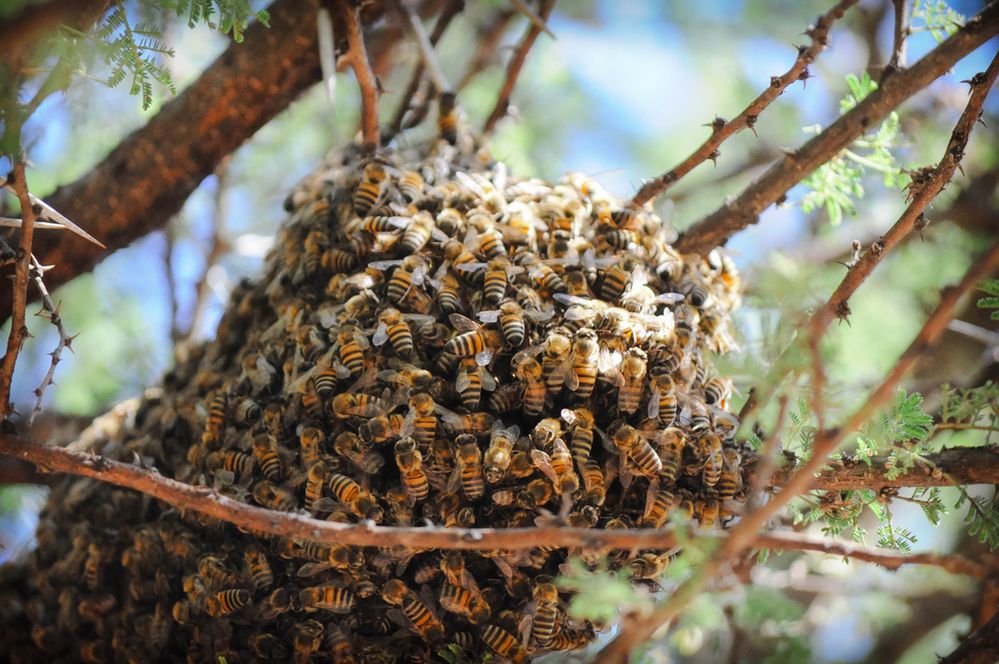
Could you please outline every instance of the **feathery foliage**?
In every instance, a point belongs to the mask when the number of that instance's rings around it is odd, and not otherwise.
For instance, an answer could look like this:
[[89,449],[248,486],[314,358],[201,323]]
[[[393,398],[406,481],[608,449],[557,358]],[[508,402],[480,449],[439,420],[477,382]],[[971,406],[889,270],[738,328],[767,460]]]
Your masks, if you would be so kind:
[[941,42],[965,24],[965,16],[954,10],[943,0],[914,0],[912,12],[912,25],[910,29],[914,31],[921,29],[929,31],[937,42]]
[[988,279],[980,285],[979,289],[987,294],[987,297],[980,298],[977,302],[977,307],[996,310],[990,313],[991,320],[999,320],[999,279]]
[[984,544],[992,550],[999,548],[999,510],[994,501],[984,496],[973,496],[968,493],[965,487],[959,487],[960,492],[959,497],[955,505],[955,510],[967,505],[967,510],[964,517],[964,522],[968,527],[968,534],[978,539],[980,543]]

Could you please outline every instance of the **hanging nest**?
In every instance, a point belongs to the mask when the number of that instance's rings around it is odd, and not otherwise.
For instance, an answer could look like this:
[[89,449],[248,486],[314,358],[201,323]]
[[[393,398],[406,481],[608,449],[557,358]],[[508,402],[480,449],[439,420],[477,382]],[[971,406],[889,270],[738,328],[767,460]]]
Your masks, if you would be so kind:
[[[483,152],[441,142],[369,158],[350,148],[308,178],[285,201],[289,213],[258,281],[239,284],[213,342],[192,350],[94,451],[132,462],[137,456],[164,473],[266,507],[344,522],[506,528],[548,523],[597,528],[661,527],[678,514],[706,528],[723,524],[743,494],[736,417],[727,410],[732,382],[713,371],[710,356],[731,351],[730,313],[739,304],[739,279],[725,255],[681,256],[670,245],[672,230],[652,211],[624,209],[587,175],[569,174],[557,183],[516,179]],[[518,663],[544,652],[579,649],[593,640],[595,626],[565,613],[570,594],[553,583],[570,555],[596,565],[598,554],[554,548],[476,552],[326,546],[268,537],[175,509],[144,496],[82,479],[65,479],[54,489],[39,526],[37,548],[0,591],[1,652],[8,661],[35,661],[39,649],[55,660],[236,662],[262,659],[347,662],[435,661],[441,649],[476,662],[485,653]],[[668,563],[670,551],[610,553],[611,568],[627,568],[637,583],[650,583]]]

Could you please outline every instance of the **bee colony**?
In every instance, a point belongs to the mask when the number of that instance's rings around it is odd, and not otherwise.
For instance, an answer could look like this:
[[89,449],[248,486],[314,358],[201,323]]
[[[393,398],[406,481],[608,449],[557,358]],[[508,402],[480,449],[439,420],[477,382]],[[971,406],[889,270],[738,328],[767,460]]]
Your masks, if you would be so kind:
[[[712,369],[711,355],[731,351],[730,314],[739,302],[739,277],[726,255],[681,256],[669,245],[671,230],[652,211],[624,209],[589,177],[570,173],[556,184],[512,178],[502,163],[442,140],[433,145],[364,157],[357,149],[344,151],[300,185],[285,202],[289,214],[259,281],[239,284],[213,342],[190,352],[139,405],[132,421],[96,451],[122,460],[147,459],[162,473],[274,510],[303,511],[320,519],[410,526],[527,527],[541,523],[593,528],[659,528],[676,514],[707,527],[722,525],[743,493],[736,417],[728,411],[731,383]],[[274,660],[353,662],[434,661],[440,649],[520,663],[545,652],[579,649],[593,640],[595,626],[566,614],[569,595],[554,583],[569,556],[628,569],[635,580],[655,579],[669,561],[668,551],[601,552],[540,548],[514,553],[336,547],[263,536],[168,507],[142,495],[81,479],[64,479],[52,492],[28,566],[8,571],[0,592],[1,650],[9,661],[31,660],[40,649],[52,658],[87,662],[173,660],[228,662]]]

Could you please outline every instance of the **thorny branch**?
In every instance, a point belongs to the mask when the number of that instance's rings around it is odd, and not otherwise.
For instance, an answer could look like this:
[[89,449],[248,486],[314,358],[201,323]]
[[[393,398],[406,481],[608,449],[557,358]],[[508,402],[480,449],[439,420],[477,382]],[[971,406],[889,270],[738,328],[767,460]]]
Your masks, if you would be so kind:
[[820,337],[834,318],[846,318],[849,313],[849,299],[886,255],[891,252],[908,234],[924,227],[926,223],[924,212],[927,207],[951,179],[963,156],[972,130],[982,113],[982,107],[999,73],[999,52],[986,71],[975,75],[970,81],[971,97],[954,128],[943,156],[934,169],[918,169],[913,173],[907,194],[911,202],[893,226],[878,240],[872,244],[848,270],[842,281],[825,304],[811,317],[810,326],[814,337]]
[[758,541],[769,520],[785,507],[792,498],[815,487],[816,476],[830,455],[848,435],[857,430],[890,400],[898,383],[941,337],[962,296],[976,286],[983,277],[999,265],[999,241],[969,268],[959,284],[944,291],[939,304],[910,345],[879,385],[840,428],[818,431],[813,442],[812,456],[789,477],[779,492],[770,501],[751,512],[746,513],[708,560],[697,568],[690,578],[679,586],[671,596],[644,616],[630,616],[625,619],[617,636],[593,660],[599,664],[624,664],[633,648],[648,639],[661,626],[670,623],[699,592],[733,560]]
[[12,317],[6,352],[0,364],[0,418],[7,420],[11,413],[10,394],[13,374],[17,358],[28,332],[25,323],[25,313],[27,302],[27,287],[35,218],[36,214],[30,198],[28,186],[26,181],[25,164],[23,157],[18,156],[15,160],[13,172],[8,176],[7,183],[13,186],[20,204],[22,219],[20,241],[15,257],[15,270],[12,300]]
[[41,297],[43,308],[36,314],[45,318],[56,328],[59,338],[55,349],[50,353],[51,359],[46,373],[38,387],[34,391],[36,401],[28,421],[29,427],[33,424],[35,419],[41,412],[45,390],[54,383],[53,378],[57,366],[61,361],[63,349],[71,349],[71,343],[75,337],[68,334],[63,324],[58,305],[53,302],[43,280],[44,268],[35,257],[31,254],[31,277]]
[[[529,52],[541,31],[537,23],[532,22],[529,28],[511,59],[508,65],[504,82],[494,108],[488,117],[483,128],[483,133],[487,135],[491,133],[500,119],[506,116],[509,106],[510,97]],[[543,0],[539,15],[542,21],[547,21],[555,4],[555,0]]]
[[675,247],[681,252],[706,254],[715,247],[724,244],[732,235],[759,221],[759,215],[771,205],[784,199],[790,189],[871,127],[877,125],[894,109],[947,71],[959,60],[994,36],[999,33],[999,3],[991,3],[978,15],[912,66],[886,79],[883,84],[855,107],[798,149],[788,153],[734,198],[715,211],[698,221],[679,237]]
[[[418,107],[412,107],[422,80],[426,61],[422,58],[415,66],[408,85],[401,97],[400,105],[394,117],[385,133],[385,141],[387,142],[404,128],[403,124],[407,111],[413,110],[412,114],[421,120],[425,115],[430,100],[433,96],[434,92],[433,86],[428,82]],[[439,16],[428,38],[431,48],[439,42],[454,17],[464,9],[464,0],[450,0]],[[417,23],[422,31],[422,26],[417,18]],[[406,127],[414,125],[407,123]]]
[[363,141],[366,149],[373,152],[380,146],[377,105],[378,95],[377,83],[366,50],[362,33],[358,7],[345,5],[343,7],[343,16],[349,48],[349,52],[346,57],[354,72],[361,92],[362,108],[361,120]]
[[828,34],[831,27],[858,0],[841,0],[805,31],[812,41],[809,47],[799,47],[797,58],[788,71],[780,76],[771,77],[769,86],[736,117],[729,121],[717,116],[710,124],[711,135],[704,143],[678,165],[657,178],[645,182],[630,201],[630,206],[637,209],[662,194],[697,166],[710,159],[714,162],[720,154],[719,147],[729,137],[742,130],[748,128],[755,132],[755,125],[761,113],[795,81],[806,82],[810,75],[808,67],[828,43]]

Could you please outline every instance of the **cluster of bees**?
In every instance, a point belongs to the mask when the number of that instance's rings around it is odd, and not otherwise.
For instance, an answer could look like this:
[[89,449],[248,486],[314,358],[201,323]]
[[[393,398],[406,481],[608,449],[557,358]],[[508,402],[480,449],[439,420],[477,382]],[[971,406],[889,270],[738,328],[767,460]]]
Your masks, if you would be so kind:
[[[724,524],[744,495],[736,418],[728,409],[732,384],[714,371],[709,356],[734,350],[729,315],[739,302],[740,278],[725,255],[681,256],[670,246],[670,228],[651,211],[622,208],[591,178],[572,173],[556,183],[510,178],[503,164],[441,140],[434,146],[371,157],[347,150],[308,179],[285,202],[290,216],[266,262],[264,279],[239,284],[213,343],[192,350],[141,403],[133,419],[98,451],[131,461],[137,454],[168,474],[274,510],[303,511],[319,519],[406,526],[523,527],[548,523],[590,528],[657,528],[684,517],[706,527]],[[442,648],[476,662],[484,654],[518,664],[542,653],[582,648],[593,639],[596,626],[567,614],[568,595],[555,582],[569,556],[628,569],[634,579],[652,581],[669,565],[670,551],[599,552],[540,547],[524,551],[469,552],[337,546],[268,537],[85,480],[67,480],[53,491],[27,571],[11,576],[0,591],[1,651],[15,662],[33,646],[52,658],[92,662],[186,658],[190,661],[315,660],[345,662],[433,662]]]

